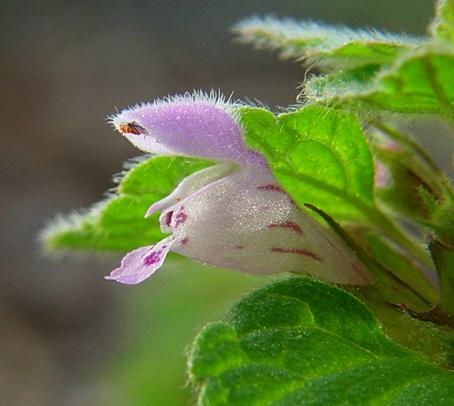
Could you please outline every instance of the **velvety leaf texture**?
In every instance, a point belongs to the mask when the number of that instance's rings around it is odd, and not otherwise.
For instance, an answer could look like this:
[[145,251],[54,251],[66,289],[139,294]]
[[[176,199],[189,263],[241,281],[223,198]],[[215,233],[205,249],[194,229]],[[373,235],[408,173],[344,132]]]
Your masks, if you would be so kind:
[[302,96],[312,102],[316,102],[346,109],[362,110],[366,112],[375,111],[386,111],[395,113],[428,114],[440,114],[454,120],[454,77],[452,73],[454,69],[454,51],[448,47],[432,45],[407,53],[391,67],[380,70],[377,74],[367,75],[367,71],[361,71],[362,75],[351,75],[349,72],[316,77],[306,82]]
[[314,106],[306,106],[302,110],[277,116],[258,108],[241,108],[241,121],[245,132],[246,140],[250,146],[256,149],[265,156],[274,175],[285,189],[300,206],[310,203],[322,209],[337,219],[359,221],[364,217],[364,213],[373,208],[373,163],[369,147],[359,124],[354,116],[330,109]]
[[209,162],[196,159],[160,156],[162,157],[146,157],[128,165],[122,177],[118,180],[119,184],[116,193],[104,201],[97,204],[85,214],[74,214],[64,217],[60,217],[51,222],[42,235],[44,245],[47,250],[59,250],[63,249],[109,251],[124,251],[151,244],[162,239],[163,235],[160,230],[156,214],[145,220],[144,216],[149,206],[154,202],[168,195],[183,178],[200,169],[209,166]]
[[371,30],[355,30],[341,26],[330,26],[318,23],[268,17],[262,18],[254,17],[243,21],[234,27],[234,31],[238,36],[240,42],[253,44],[260,49],[279,50],[283,58],[294,58],[304,60],[327,70],[336,69],[355,68],[363,65],[376,64],[380,65],[390,63],[405,50],[412,49],[418,45],[420,40],[407,36],[383,33]]
[[399,405],[403,404],[426,405],[450,405],[454,396],[454,374],[437,368],[387,339],[366,307],[350,294],[333,286],[306,278],[293,278],[277,282],[250,295],[237,304],[224,321],[209,324],[199,334],[192,348],[189,365],[192,381],[199,390],[199,405],[325,405],[338,404],[361,405]]
[[431,26],[431,33],[436,37],[440,39],[450,41],[448,42],[454,43],[454,0],[438,0],[436,10],[436,16],[434,21]]

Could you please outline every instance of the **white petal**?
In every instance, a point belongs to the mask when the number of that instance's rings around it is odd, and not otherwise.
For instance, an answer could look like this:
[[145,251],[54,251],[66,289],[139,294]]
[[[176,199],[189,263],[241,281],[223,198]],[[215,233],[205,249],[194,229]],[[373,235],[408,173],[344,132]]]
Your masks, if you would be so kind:
[[210,264],[251,273],[268,274],[283,272],[305,272],[329,281],[343,284],[364,285],[371,283],[371,279],[354,254],[329,230],[325,228],[304,211],[299,210],[286,193],[281,190],[265,166],[260,165],[246,168],[240,172],[231,175],[205,187],[163,213],[162,218],[173,232],[179,242],[172,247],[173,251]]

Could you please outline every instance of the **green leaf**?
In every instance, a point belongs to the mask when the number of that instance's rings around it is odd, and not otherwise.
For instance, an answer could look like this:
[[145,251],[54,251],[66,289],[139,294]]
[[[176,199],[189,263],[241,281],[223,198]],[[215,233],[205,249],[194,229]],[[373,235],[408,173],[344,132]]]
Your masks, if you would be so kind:
[[406,53],[392,66],[381,69],[377,74],[368,75],[364,74],[359,78],[346,73],[327,75],[309,80],[305,83],[302,96],[310,101],[341,108],[357,110],[367,112],[374,111],[378,112],[385,111],[396,113],[432,113],[444,115],[450,120],[454,120],[454,77],[452,73],[454,69],[454,50],[448,47],[431,45]]
[[[363,236],[366,240],[370,253],[382,267],[395,277],[391,278],[377,277],[377,282],[374,288],[383,298],[386,303],[392,303],[398,306],[403,305],[408,309],[418,313],[430,310],[439,302],[439,291],[432,279],[404,254],[378,236],[370,232],[364,231]],[[365,299],[367,302],[367,293]]]
[[45,248],[50,251],[66,249],[77,250],[117,251],[126,251],[142,246],[149,245],[162,239],[164,235],[160,231],[157,214],[145,219],[144,215],[150,205],[168,195],[183,178],[210,165],[208,161],[186,158],[160,156],[162,157],[143,158],[127,165],[125,173],[118,180],[119,184],[115,195],[97,204],[84,214],[73,214],[55,219],[42,233],[42,239]]
[[450,405],[454,396],[454,374],[436,367],[392,342],[384,335],[379,326],[365,306],[350,294],[333,286],[305,278],[293,278],[275,283],[248,296],[235,306],[225,321],[209,324],[198,335],[192,349],[189,360],[191,380],[199,388],[199,405],[308,405],[312,404],[387,405],[413,404],[422,405]]
[[440,39],[448,41],[454,44],[454,0],[437,0],[436,15],[434,20],[430,28],[432,35]]
[[372,64],[388,64],[404,51],[415,48],[421,41],[409,36],[382,33],[370,30],[355,30],[342,26],[328,26],[323,24],[311,22],[301,22],[290,19],[278,19],[270,17],[265,18],[253,17],[245,20],[236,25],[233,29],[238,36],[240,42],[254,45],[260,49],[278,50],[283,58],[291,58],[307,60],[311,64],[327,70],[352,68]]
[[280,115],[276,117],[271,113],[258,108],[240,108],[241,119],[247,143],[265,156],[273,173],[283,187],[302,208],[305,203],[310,203],[322,209],[336,219],[348,220],[356,222],[366,219],[365,212],[373,210],[373,160],[366,140],[358,122],[354,116],[342,112],[314,106],[307,106],[299,111]]
[[372,64],[352,69],[346,70],[342,70],[318,76],[313,76],[304,82],[303,92],[298,95],[298,100],[306,101],[304,100],[322,102],[330,98],[347,93],[363,92],[366,87],[370,86],[381,67],[380,65]]

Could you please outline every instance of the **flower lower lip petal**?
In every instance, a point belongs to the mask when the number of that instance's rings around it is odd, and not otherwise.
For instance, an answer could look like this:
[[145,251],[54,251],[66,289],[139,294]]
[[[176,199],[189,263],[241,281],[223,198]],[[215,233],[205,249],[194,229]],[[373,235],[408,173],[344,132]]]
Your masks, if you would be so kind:
[[165,259],[165,258],[174,242],[173,236],[171,236],[154,245],[139,248],[129,253],[122,259],[120,267],[112,271],[110,275],[106,276],[105,279],[112,280],[125,284],[137,284],[148,278],[150,276],[161,267]]

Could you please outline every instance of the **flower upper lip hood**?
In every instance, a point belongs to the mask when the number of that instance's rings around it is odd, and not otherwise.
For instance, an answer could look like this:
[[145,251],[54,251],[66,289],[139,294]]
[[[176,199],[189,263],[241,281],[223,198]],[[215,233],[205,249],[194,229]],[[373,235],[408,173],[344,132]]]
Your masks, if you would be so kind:
[[198,94],[181,96],[156,103],[140,105],[124,111],[111,119],[115,128],[140,149],[155,154],[188,156],[210,159],[218,163],[184,178],[169,196],[151,205],[146,216],[160,210],[160,230],[171,235],[158,243],[136,249],[124,257],[119,268],[115,269],[107,278],[126,284],[140,283],[161,267],[168,252],[172,251],[209,264],[251,273],[266,274],[285,272],[305,272],[336,283],[359,285],[369,285],[373,280],[353,253],[329,230],[325,229],[304,210],[300,210],[279,186],[271,174],[264,159],[245,145],[238,113],[239,104],[231,103],[222,98]]
[[239,107],[239,103],[230,103],[221,96],[197,94],[187,95],[167,99],[158,102],[142,104],[125,110],[116,116],[112,117],[112,123],[117,130],[136,146],[146,152],[165,155],[177,155],[224,160],[235,162],[239,164],[253,163],[262,159],[259,154],[247,148],[243,142],[241,128],[238,123],[235,109]]

